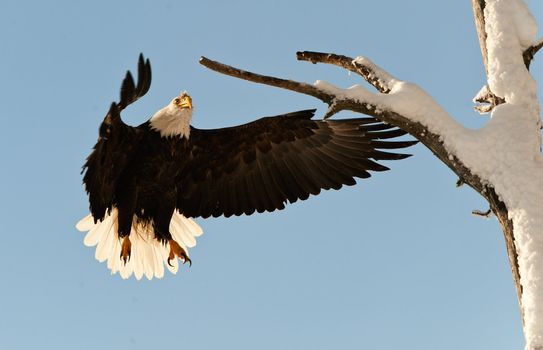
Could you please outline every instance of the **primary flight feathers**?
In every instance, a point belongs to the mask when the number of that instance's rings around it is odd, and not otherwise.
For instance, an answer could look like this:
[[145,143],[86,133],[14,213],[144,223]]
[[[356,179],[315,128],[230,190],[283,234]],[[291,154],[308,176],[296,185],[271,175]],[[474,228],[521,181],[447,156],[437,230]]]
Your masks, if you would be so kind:
[[[312,120],[315,110],[306,110],[260,119],[240,126],[217,129],[204,130],[189,126],[192,115],[192,99],[184,91],[144,123],[136,127],[127,126],[120,118],[120,111],[143,96],[149,89],[151,81],[151,64],[140,55],[136,85],[129,71],[122,84],[120,102],[112,104],[100,128],[98,141],[84,166],[84,184],[89,197],[93,226],[79,224],[79,228],[95,235],[88,241],[98,245],[101,261],[106,255],[111,272],[120,271],[124,279],[134,273],[138,279],[145,275],[149,278],[162,276],[163,264],[177,264],[177,258],[189,262],[187,246],[180,238],[180,233],[192,238],[201,234],[201,230],[190,217],[231,216],[283,209],[286,204],[318,194],[323,189],[338,189],[345,185],[355,185],[355,177],[366,178],[370,176],[369,171],[383,171],[389,169],[376,161],[402,159],[410,155],[384,151],[412,146],[414,141],[389,141],[388,139],[404,135],[403,131],[372,118],[363,118],[336,120]],[[160,252],[142,254],[141,242],[137,243],[139,256],[133,258],[132,242],[134,233],[147,237],[149,246],[164,247]],[[188,223],[180,228],[180,218]],[[109,223],[107,229],[100,228],[105,222]],[[105,254],[101,241],[108,247]],[[96,240],[97,232],[102,236]]]

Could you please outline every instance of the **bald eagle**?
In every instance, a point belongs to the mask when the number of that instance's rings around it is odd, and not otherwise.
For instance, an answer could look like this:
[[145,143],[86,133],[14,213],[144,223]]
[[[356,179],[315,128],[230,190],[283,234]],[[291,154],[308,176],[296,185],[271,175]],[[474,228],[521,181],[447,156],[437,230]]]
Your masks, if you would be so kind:
[[165,268],[176,274],[179,261],[190,263],[188,248],[196,244],[195,237],[202,235],[202,229],[191,219],[259,213],[283,209],[288,201],[292,203],[319,194],[322,189],[339,189],[344,185],[355,185],[355,177],[366,178],[370,176],[369,171],[383,171],[389,169],[375,161],[403,159],[410,155],[387,152],[379,149],[395,149],[411,146],[413,141],[388,141],[384,140],[403,135],[403,131],[372,118],[363,118],[336,120],[312,120],[315,110],[305,110],[260,119],[240,126],[207,130],[198,129],[190,125],[193,109],[192,98],[184,91],[166,106],[158,111],[146,122],[136,127],[129,126],[121,120],[120,112],[148,92],[151,82],[151,63],[140,54],[136,84],[129,70],[122,83],[119,103],[112,103],[99,129],[99,138],[83,167],[83,182],[90,201],[90,214],[76,225],[79,230],[88,232],[83,242],[88,246],[97,246],[95,256],[100,261],[105,261],[112,274],[119,272],[122,278],[163,277]]

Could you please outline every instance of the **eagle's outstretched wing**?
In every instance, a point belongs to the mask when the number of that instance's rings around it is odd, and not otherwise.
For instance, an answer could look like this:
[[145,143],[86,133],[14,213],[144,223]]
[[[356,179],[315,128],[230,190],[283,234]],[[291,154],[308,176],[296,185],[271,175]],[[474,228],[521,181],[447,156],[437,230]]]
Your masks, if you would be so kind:
[[369,171],[383,171],[389,169],[375,161],[402,159],[410,155],[382,151],[379,149],[395,149],[414,145],[415,141],[382,141],[387,139],[403,135],[403,131],[372,118],[363,118],[339,120],[311,120],[315,110],[306,110],[273,117],[268,117],[236,127],[209,130],[191,129],[189,141],[190,157],[178,180],[178,208],[184,215],[192,217],[226,216],[246,214],[283,209],[286,203],[308,198],[310,194],[316,195],[323,189],[338,189],[345,185],[355,185],[355,177],[366,178],[370,176]]
[[141,136],[141,130],[127,125],[121,120],[120,113],[123,109],[146,94],[150,87],[151,81],[151,70],[149,60],[145,60],[140,53],[138,65],[138,81],[136,85],[129,70],[121,85],[120,102],[112,104],[99,129],[99,137],[97,142],[83,167],[84,176],[83,180],[86,190],[89,195],[90,210],[95,222],[103,219],[106,211],[111,209],[115,201],[115,193],[116,183],[132,156],[139,143]]

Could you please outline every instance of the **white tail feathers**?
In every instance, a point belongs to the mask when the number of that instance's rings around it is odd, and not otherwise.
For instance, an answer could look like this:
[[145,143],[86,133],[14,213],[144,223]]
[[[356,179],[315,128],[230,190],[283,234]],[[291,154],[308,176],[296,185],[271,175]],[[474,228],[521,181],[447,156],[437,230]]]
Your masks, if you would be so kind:
[[[133,273],[138,281],[145,275],[150,281],[153,277],[160,278],[164,277],[164,266],[175,275],[178,269],[178,259],[171,260],[172,267],[167,262],[169,254],[169,243],[164,244],[155,239],[152,225],[143,225],[133,220],[131,233],[129,237],[131,242],[131,251],[130,260],[125,264],[120,258],[121,242],[117,234],[117,219],[118,213],[117,209],[113,208],[110,215],[106,214],[103,220],[95,224],[92,215],[88,215],[75,225],[78,230],[84,232],[88,231],[84,239],[84,244],[89,247],[96,246],[95,256],[98,261],[102,262],[107,260],[107,266],[113,275],[118,272],[123,279],[128,279]],[[175,210],[170,223],[170,232],[174,240],[188,253],[188,248],[196,245],[196,237],[200,236],[203,232],[199,225],[191,219],[185,217]]]

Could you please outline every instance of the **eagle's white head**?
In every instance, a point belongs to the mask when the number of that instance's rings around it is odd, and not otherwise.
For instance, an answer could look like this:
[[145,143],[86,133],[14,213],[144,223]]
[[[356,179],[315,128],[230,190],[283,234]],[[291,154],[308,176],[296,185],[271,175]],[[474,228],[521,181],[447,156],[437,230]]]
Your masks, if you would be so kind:
[[176,97],[165,107],[156,112],[150,119],[150,124],[151,128],[159,132],[162,137],[173,137],[175,136],[188,138],[190,133],[190,125],[193,107],[191,97],[184,90],[180,95]]

